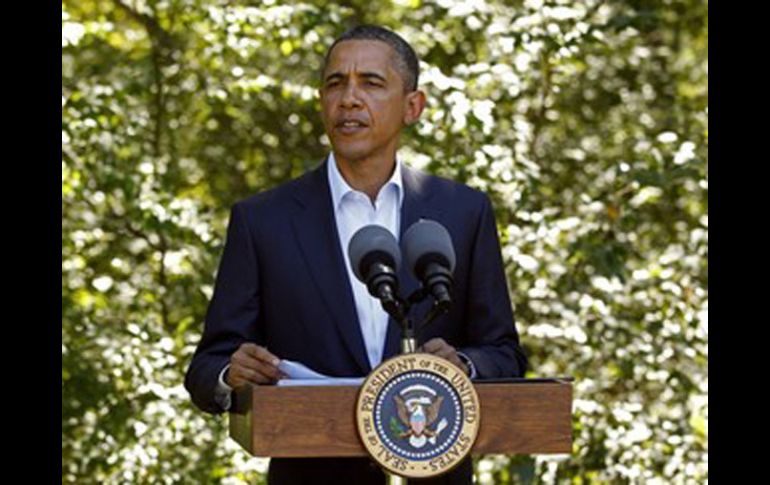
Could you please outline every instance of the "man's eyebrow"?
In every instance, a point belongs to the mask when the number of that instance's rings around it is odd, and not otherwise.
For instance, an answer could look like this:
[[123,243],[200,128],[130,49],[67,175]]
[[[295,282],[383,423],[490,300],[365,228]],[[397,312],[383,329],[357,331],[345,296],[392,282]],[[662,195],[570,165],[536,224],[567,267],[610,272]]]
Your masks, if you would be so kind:
[[335,80],[344,78],[343,74],[339,72],[334,72],[325,77],[325,82],[328,82],[334,79]]
[[[360,73],[360,77],[368,79],[377,79],[383,82],[387,82],[387,80],[382,74],[372,71],[367,71]],[[325,82],[329,82],[335,80],[344,79],[346,76],[340,72],[334,72],[326,76]]]
[[386,82],[387,80],[384,76],[376,72],[368,71],[366,72],[361,73],[361,77],[368,78],[373,78],[383,81],[381,82]]

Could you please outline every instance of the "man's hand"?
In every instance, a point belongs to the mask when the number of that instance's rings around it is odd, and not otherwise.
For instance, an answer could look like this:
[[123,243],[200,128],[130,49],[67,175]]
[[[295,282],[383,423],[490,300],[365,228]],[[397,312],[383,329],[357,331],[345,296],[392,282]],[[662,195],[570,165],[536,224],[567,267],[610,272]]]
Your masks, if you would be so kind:
[[469,370],[466,364],[459,357],[455,348],[450,345],[441,338],[432,338],[417,350],[423,352],[441,357],[449,361],[458,367],[467,375],[469,374]]
[[252,343],[244,343],[238,349],[230,358],[230,367],[227,372],[225,378],[226,383],[232,388],[238,388],[248,383],[257,384],[273,384],[277,381],[287,376],[278,369],[279,359],[265,348]]

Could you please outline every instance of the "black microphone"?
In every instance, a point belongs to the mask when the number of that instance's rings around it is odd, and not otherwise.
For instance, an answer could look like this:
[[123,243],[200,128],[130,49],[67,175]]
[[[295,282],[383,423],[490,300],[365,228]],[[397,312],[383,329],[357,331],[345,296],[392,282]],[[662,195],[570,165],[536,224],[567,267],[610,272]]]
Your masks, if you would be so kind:
[[452,304],[451,293],[453,282],[452,276],[456,263],[456,258],[451,238],[445,227],[438,222],[422,219],[415,223],[404,233],[402,241],[406,263],[412,272],[434,298],[439,311],[447,311]]
[[351,266],[356,277],[367,286],[369,293],[380,300],[383,308],[386,312],[399,322],[403,321],[404,317],[403,308],[397,297],[398,287],[397,273],[401,263],[401,253],[398,243],[393,235],[384,227],[376,225],[367,225],[358,230],[352,237],[348,246],[348,253]]

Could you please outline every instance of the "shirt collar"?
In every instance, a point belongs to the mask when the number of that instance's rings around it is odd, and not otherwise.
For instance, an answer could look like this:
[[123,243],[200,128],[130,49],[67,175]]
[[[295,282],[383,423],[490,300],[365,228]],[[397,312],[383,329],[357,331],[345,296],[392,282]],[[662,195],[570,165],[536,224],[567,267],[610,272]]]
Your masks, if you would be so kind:
[[[338,209],[343,198],[349,193],[356,191],[347,182],[339,171],[333,151],[328,155],[327,166],[327,171],[334,210]],[[401,162],[397,155],[396,159],[395,168],[391,177],[383,186],[380,190],[380,194],[390,185],[395,186],[397,197],[397,206],[400,210],[403,200],[403,186]]]

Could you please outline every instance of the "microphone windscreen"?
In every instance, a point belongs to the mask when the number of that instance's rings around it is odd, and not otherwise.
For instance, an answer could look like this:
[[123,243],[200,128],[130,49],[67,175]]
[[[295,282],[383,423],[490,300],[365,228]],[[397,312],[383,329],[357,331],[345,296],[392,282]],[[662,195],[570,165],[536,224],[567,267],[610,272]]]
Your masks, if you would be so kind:
[[351,266],[357,278],[363,282],[366,282],[363,273],[367,268],[362,268],[362,262],[365,260],[370,263],[373,259],[386,264],[398,272],[401,264],[401,251],[394,235],[384,227],[377,225],[367,225],[358,230],[352,237],[348,246],[348,253]]
[[450,234],[444,226],[432,220],[422,219],[415,223],[404,233],[402,241],[405,261],[411,271],[419,278],[417,264],[424,264],[426,258],[433,262],[437,262],[447,267],[451,273],[455,269],[456,257]]

